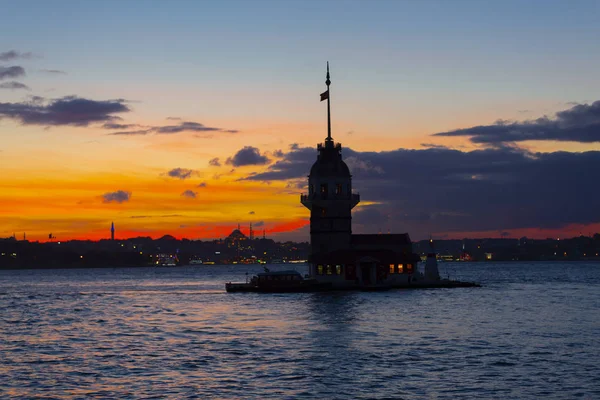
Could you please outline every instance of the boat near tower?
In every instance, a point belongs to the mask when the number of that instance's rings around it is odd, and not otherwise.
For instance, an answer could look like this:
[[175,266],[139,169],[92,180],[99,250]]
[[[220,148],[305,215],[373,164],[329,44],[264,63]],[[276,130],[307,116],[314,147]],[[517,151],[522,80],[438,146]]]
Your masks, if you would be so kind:
[[424,273],[419,272],[417,267],[420,257],[412,251],[412,243],[408,233],[396,234],[352,234],[352,210],[360,201],[360,195],[352,191],[352,176],[349,168],[342,158],[342,145],[333,140],[331,132],[331,100],[329,64],[327,64],[326,84],[328,89],[320,95],[322,101],[327,100],[327,136],[323,143],[317,145],[317,159],[311,168],[308,177],[308,193],[300,194],[300,201],[310,212],[310,229],[311,249],[308,275],[303,277],[295,271],[281,271],[273,272],[266,270],[245,283],[226,283],[226,290],[230,292],[240,291],[263,292],[299,292],[333,290],[384,290],[396,288],[416,289],[433,288],[478,287],[477,283],[452,280],[440,278],[433,244],[427,259]]

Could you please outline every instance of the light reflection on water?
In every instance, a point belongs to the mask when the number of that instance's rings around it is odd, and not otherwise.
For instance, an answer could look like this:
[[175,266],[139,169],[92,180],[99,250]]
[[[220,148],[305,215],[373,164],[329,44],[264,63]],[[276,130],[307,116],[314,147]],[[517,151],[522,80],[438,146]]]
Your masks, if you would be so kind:
[[[348,292],[304,294],[226,294],[223,282],[245,280],[245,272],[258,273],[259,267],[206,266],[178,268],[0,271],[0,377],[0,397],[113,398],[147,398],[152,396],[178,398],[438,398],[600,398],[600,369],[597,356],[600,352],[600,266],[596,264],[511,264],[442,264],[455,277],[483,282],[484,288],[412,291],[400,290],[378,293]],[[294,266],[304,273],[305,266]]]

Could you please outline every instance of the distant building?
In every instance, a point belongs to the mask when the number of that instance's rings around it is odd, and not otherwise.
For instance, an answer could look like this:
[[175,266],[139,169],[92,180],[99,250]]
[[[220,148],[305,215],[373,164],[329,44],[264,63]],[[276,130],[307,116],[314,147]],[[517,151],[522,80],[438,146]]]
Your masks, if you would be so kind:
[[408,234],[396,234],[352,235],[351,211],[360,201],[360,195],[352,192],[352,178],[349,168],[342,159],[342,148],[340,143],[335,143],[331,136],[330,93],[329,92],[330,78],[328,69],[326,82],[328,90],[321,95],[321,100],[328,100],[328,135],[324,143],[317,146],[318,156],[310,171],[308,179],[308,194],[301,195],[301,203],[310,210],[310,227],[311,243],[310,268],[309,275],[321,282],[331,282],[334,287],[362,287],[382,285],[394,285],[408,283],[416,277],[416,264],[421,258],[412,252],[411,240]]
[[225,239],[225,243],[226,243],[228,247],[236,247],[240,245],[244,241],[248,240],[248,237],[242,233],[239,225],[238,223],[238,228],[232,231],[229,236]]

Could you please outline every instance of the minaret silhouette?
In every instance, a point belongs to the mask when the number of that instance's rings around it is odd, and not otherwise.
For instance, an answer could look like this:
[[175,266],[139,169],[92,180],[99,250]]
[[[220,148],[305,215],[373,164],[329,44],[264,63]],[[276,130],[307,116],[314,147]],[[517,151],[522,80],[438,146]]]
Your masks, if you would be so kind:
[[114,241],[115,237],[115,231],[114,222],[112,222],[111,225],[111,240]]

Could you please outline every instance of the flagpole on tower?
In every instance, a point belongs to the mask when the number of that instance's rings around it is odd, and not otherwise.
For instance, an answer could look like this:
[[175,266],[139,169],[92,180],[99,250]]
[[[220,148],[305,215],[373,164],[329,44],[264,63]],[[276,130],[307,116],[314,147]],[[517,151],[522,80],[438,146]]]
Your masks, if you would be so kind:
[[331,125],[330,104],[330,89],[329,87],[331,83],[330,78],[329,68],[329,64],[327,61],[327,72],[326,76],[327,94],[328,92],[327,101],[328,125],[328,133],[327,140],[330,141],[332,140],[331,133]]

